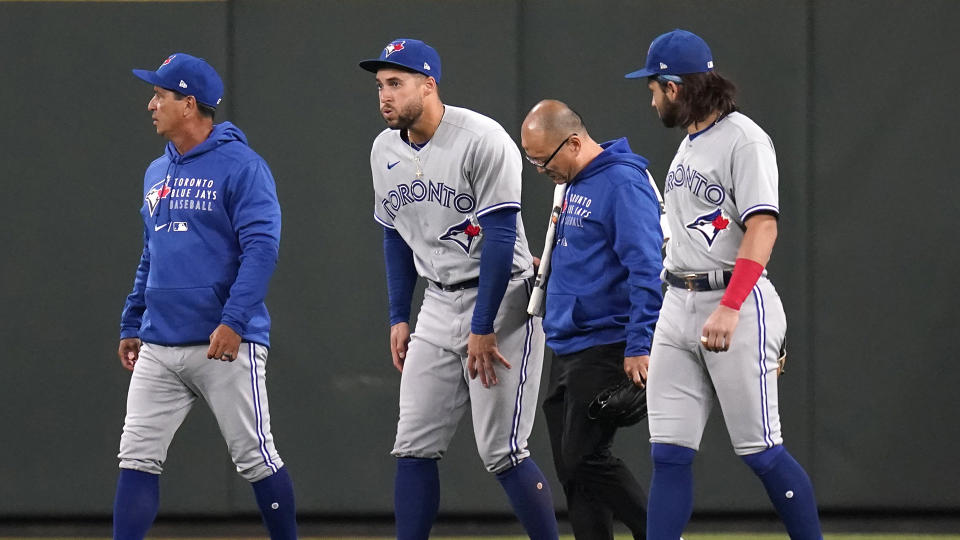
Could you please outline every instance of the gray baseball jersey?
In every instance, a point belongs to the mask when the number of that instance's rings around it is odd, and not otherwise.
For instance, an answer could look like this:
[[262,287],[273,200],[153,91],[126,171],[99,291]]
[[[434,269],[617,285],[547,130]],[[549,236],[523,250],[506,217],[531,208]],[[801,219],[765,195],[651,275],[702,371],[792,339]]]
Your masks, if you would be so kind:
[[[483,235],[471,236],[467,231],[468,226],[477,224],[478,217],[503,208],[520,208],[521,184],[521,159],[515,143],[497,122],[478,113],[462,108],[446,105],[442,120],[430,142],[418,152],[401,139],[399,130],[386,129],[375,139],[370,157],[375,194],[374,218],[383,225],[395,229],[412,249],[418,273],[429,280],[446,284],[458,283],[478,277]],[[513,261],[513,274],[525,273],[532,268],[532,258],[529,252],[521,217],[517,216],[517,237]]]
[[[668,287],[653,341],[647,392],[651,441],[698,449],[705,424],[715,401],[719,401],[735,452],[740,455],[752,454],[782,443],[777,398],[777,361],[787,327],[780,297],[764,273],[741,307],[740,318],[727,352],[708,352],[699,341],[704,323],[720,303],[724,290],[694,291]],[[764,131],[745,115],[733,112],[693,138],[685,136],[672,163],[665,182],[664,200],[672,235],[667,247],[666,270],[678,274],[732,270],[745,232],[744,221],[754,212],[778,213],[778,175],[773,144]]]
[[[528,457],[527,442],[535,415],[543,355],[544,337],[540,320],[525,313],[531,290],[532,261],[519,212],[511,278],[494,321],[499,351],[512,364],[512,369],[496,366],[499,384],[487,388],[467,375],[467,345],[478,289],[448,291],[431,284],[427,289],[405,359],[400,388],[400,413],[393,456],[441,459],[469,402],[478,450],[487,470],[498,474]],[[517,146],[498,123],[473,111],[447,105],[441,123],[430,141],[419,152],[401,139],[399,130],[386,129],[375,139],[370,157],[375,194],[374,218],[385,227],[396,229],[412,250],[417,272],[430,281],[450,285],[478,278],[484,233],[478,230],[478,217],[500,209],[521,207],[521,158]]]
[[771,139],[758,125],[741,113],[733,112],[692,140],[688,136],[682,141],[665,179],[664,197],[672,237],[667,246],[666,269],[675,273],[733,269],[744,231],[743,221],[751,214],[758,211],[778,213],[778,175],[774,148]]

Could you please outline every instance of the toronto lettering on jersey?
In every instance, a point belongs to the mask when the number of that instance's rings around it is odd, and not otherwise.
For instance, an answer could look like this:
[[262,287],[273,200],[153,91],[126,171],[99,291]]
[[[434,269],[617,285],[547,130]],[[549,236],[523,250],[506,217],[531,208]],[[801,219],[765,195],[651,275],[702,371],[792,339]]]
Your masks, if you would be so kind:
[[213,201],[217,200],[217,192],[214,188],[214,181],[209,179],[185,178],[172,179],[168,177],[154,184],[144,197],[151,217],[161,200],[166,199],[170,210],[184,210],[213,211]]
[[425,182],[418,179],[408,184],[404,183],[398,184],[396,190],[390,190],[381,202],[384,209],[391,218],[395,218],[399,209],[408,204],[427,202],[431,202],[447,208],[453,208],[463,215],[473,212],[476,206],[476,201],[472,195],[465,193],[458,193],[455,189],[440,182],[436,184],[432,181]]
[[171,188],[169,206],[171,210],[179,209],[186,210],[213,211],[213,201],[217,200],[217,191],[213,189],[214,181],[210,179],[196,178],[175,178],[169,184]]
[[689,166],[685,167],[679,163],[675,170],[669,172],[666,178],[664,194],[665,195],[674,189],[680,187],[684,187],[690,191],[696,196],[704,199],[715,205],[719,205],[726,199],[726,193],[724,189],[720,184],[712,183],[699,172]]
[[592,199],[583,195],[577,194],[570,194],[565,204],[562,223],[566,226],[583,227],[583,220],[589,217],[593,211],[589,210],[592,203]]

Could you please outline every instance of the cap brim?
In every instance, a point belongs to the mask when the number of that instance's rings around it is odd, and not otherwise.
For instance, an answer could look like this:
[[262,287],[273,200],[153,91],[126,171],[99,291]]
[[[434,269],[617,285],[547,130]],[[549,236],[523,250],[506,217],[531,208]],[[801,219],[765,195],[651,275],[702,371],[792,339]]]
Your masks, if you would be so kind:
[[372,73],[376,73],[381,69],[398,69],[406,72],[423,74],[431,77],[435,75],[425,73],[414,69],[399,63],[377,59],[370,59],[359,62],[359,67]]
[[645,68],[640,70],[638,70],[627,74],[623,77],[628,79],[645,78],[657,74],[655,71]]
[[159,77],[155,71],[140,69],[133,69],[132,71],[134,75],[144,81],[152,84],[156,86],[161,86]]

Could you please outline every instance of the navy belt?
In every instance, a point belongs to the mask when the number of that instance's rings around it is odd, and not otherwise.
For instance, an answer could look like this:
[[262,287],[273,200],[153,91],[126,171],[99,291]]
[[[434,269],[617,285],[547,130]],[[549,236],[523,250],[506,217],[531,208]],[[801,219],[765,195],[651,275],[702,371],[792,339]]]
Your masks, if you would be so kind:
[[704,291],[725,289],[729,282],[733,272],[730,271],[723,271],[717,270],[712,272],[675,274],[665,270],[665,281],[671,286],[684,289],[691,291]]
[[[440,289],[446,292],[453,292],[476,288],[479,284],[479,275],[478,277],[457,283],[451,284],[443,284],[437,281],[429,280],[428,281]],[[511,280],[517,278],[522,275],[522,271],[511,276]],[[532,283],[536,276],[532,276],[527,280]]]
[[455,292],[478,287],[479,283],[479,277],[453,284],[443,284],[439,282],[430,280],[431,283],[445,292]]

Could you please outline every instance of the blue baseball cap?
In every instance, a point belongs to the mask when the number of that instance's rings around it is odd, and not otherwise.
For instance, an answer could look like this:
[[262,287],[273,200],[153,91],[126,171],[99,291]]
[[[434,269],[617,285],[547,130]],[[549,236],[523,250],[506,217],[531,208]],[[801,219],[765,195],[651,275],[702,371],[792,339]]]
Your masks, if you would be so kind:
[[400,38],[392,41],[385,46],[381,52],[379,58],[360,61],[359,66],[363,69],[375,73],[380,69],[400,67],[433,77],[439,83],[441,76],[441,63],[439,55],[432,47],[420,40],[405,38]]
[[156,86],[187,95],[193,95],[198,102],[215,109],[219,105],[223,95],[224,87],[221,79],[215,70],[204,59],[195,57],[184,53],[173,53],[154,71],[139,69],[132,69],[133,74],[139,78]]
[[704,40],[691,32],[679,29],[658,36],[653,40],[649,48],[644,68],[627,74],[624,78],[642,78],[657,75],[679,75],[708,72],[712,70],[714,66],[711,50]]

